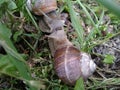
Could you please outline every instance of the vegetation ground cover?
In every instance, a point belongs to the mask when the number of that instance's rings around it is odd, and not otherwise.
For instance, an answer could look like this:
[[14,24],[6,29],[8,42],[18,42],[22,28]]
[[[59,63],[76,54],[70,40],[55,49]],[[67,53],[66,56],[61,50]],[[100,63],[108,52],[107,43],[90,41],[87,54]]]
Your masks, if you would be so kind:
[[100,90],[98,89],[106,90],[119,90],[120,88],[120,31],[120,26],[119,13],[109,11],[108,9],[113,9],[111,8],[107,9],[99,3],[104,3],[97,0],[58,0],[58,8],[57,12],[63,14],[61,13],[66,13],[68,16],[66,20],[64,28],[70,41],[77,47],[81,50],[86,52],[90,54],[92,58],[97,65],[97,69],[93,75],[93,76],[89,78],[87,82],[83,83],[81,79],[78,80],[75,86],[69,86],[63,83],[56,75],[53,66],[53,58],[49,49],[47,38],[45,38],[45,33],[42,33],[40,29],[38,24],[39,16],[34,15],[26,6],[26,0],[0,0],[0,57],[0,90],[38,90],[42,89],[47,90]]

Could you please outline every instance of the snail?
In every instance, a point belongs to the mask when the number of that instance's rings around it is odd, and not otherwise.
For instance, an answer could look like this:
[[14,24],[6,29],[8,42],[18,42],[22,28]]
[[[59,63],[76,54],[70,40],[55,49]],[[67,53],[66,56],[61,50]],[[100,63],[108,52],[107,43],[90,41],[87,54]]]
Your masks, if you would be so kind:
[[[87,80],[88,77],[92,75],[96,68],[96,65],[92,60],[89,54],[82,52],[78,49],[68,40],[65,32],[63,26],[64,22],[56,16],[54,11],[55,11],[57,7],[56,0],[37,0],[34,2],[33,2],[34,0],[28,0],[27,3],[28,8],[32,11],[37,15],[44,15],[43,20],[42,22],[41,20],[41,25],[44,21],[45,27],[41,26],[44,28],[40,29],[44,32],[50,32],[51,34],[46,37],[48,37],[48,41],[49,45],[52,55],[54,58],[54,68],[56,73],[61,80],[65,83],[70,85],[74,85],[79,78],[82,77],[83,77],[84,80]],[[50,30],[50,31],[47,29],[43,29],[47,27],[45,26],[48,26]],[[48,8],[48,12],[47,10]],[[34,4],[31,4],[32,3]]]
[[92,60],[90,56],[89,54],[88,56],[88,54],[84,52],[80,52],[80,50],[79,50],[73,46],[73,44],[68,40],[66,35],[64,31],[65,30],[59,30],[55,32],[48,36],[48,38],[53,39],[54,46],[53,44],[53,46],[55,51],[53,52],[54,54],[54,66],[56,73],[61,80],[65,83],[70,85],[74,85],[76,83],[76,79],[77,80],[81,77],[83,77],[84,80],[87,80],[88,77],[92,75],[92,74],[95,70],[96,69],[96,65]]
[[[30,10],[37,15],[42,15],[44,13],[48,13],[52,11],[55,11],[57,9],[57,5],[56,0],[27,0],[27,6],[29,9]],[[42,12],[43,12],[43,13],[42,14]]]
[[39,25],[42,32],[51,33],[57,28],[62,27],[64,24],[64,20],[61,20],[59,16],[60,15],[57,15],[56,11],[57,7],[57,3],[56,0],[27,0],[27,5],[28,9],[34,13],[35,14],[41,16],[41,18],[39,18]]

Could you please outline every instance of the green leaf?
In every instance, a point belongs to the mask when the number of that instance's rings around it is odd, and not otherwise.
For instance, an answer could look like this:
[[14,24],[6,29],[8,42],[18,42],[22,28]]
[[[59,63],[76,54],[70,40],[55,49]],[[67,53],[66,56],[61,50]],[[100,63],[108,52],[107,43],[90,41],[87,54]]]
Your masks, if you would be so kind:
[[16,50],[11,41],[10,38],[12,34],[10,30],[11,29],[8,29],[5,25],[0,23],[0,40],[5,41],[8,46],[12,48],[12,49],[16,51]]
[[83,78],[79,78],[76,83],[75,88],[74,86],[74,90],[85,90],[84,85],[84,83]]
[[16,66],[15,68],[14,63],[13,65],[10,59],[15,59],[13,58],[9,58],[9,55],[4,55],[0,54],[0,73],[4,74],[14,77],[18,78],[16,77],[20,77],[19,73],[17,71]]
[[23,33],[23,30],[19,30],[18,32],[17,30],[13,36],[14,41],[17,42],[18,41],[18,37]]
[[42,90],[40,89],[44,90],[42,89],[46,90],[44,89],[46,88],[43,82],[41,81],[29,80],[28,82],[31,86],[36,87],[37,87],[37,90]]
[[6,26],[5,25],[0,23],[0,34],[6,36],[4,37],[10,38],[12,34],[10,30],[11,29],[6,28]]
[[110,54],[106,55],[104,60],[102,61],[107,64],[111,64],[115,62],[114,61],[115,57],[112,55],[108,55]]
[[12,1],[12,0],[10,0],[8,4],[8,8],[9,10],[13,10],[17,8],[16,4],[14,4],[16,3]]
[[0,0],[0,5],[4,3],[5,2],[7,1],[5,0]]
[[[26,63],[24,59],[21,55],[17,53],[17,51],[12,42],[10,39],[11,34],[10,29],[9,29],[4,25],[0,23],[0,44],[4,49],[9,57],[10,62],[16,67],[17,71],[20,75],[20,77],[24,79],[25,80],[29,80],[27,81],[32,80],[31,74],[29,68]],[[30,84],[26,82],[26,84],[28,84],[30,88],[30,90],[37,90],[35,88],[30,85]],[[0,62],[1,64],[2,62],[3,61]]]
[[63,89],[61,90],[69,90],[67,85],[64,85]]
[[30,79],[30,76],[28,74],[28,68],[27,66],[26,68],[27,64],[25,66],[25,61],[17,52],[14,46],[9,38],[10,34],[9,36],[9,33],[5,35],[4,33],[7,32],[11,31],[6,27],[4,25],[0,25],[1,26],[0,31],[3,31],[1,32],[0,33],[0,45],[4,48],[8,55],[10,55],[9,59],[10,58],[13,58],[14,56],[15,60],[11,59],[13,64],[16,66],[22,77],[27,78],[25,79]]

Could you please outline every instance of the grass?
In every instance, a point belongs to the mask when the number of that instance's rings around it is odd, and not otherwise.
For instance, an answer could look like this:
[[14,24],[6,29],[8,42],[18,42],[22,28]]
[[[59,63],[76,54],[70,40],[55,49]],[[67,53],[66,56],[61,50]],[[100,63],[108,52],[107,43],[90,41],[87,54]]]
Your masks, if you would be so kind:
[[[97,0],[97,2],[101,3],[103,5],[107,8],[112,12],[115,14],[119,17],[120,17],[120,10],[119,7],[120,9],[119,3],[120,5],[119,0],[118,1],[110,0],[100,1],[102,0]],[[111,8],[111,6],[112,6],[112,7]]]
[[[12,87],[7,86],[7,89],[12,90],[14,89],[19,90],[19,89],[15,87],[14,82],[18,83],[19,84],[18,80],[23,81],[22,84],[26,86],[24,87],[29,90],[38,90],[42,89],[47,90],[88,90],[88,89],[93,90],[101,89],[104,90],[109,89],[113,89],[118,88],[116,87],[120,85],[120,81],[119,79],[114,77],[110,78],[106,78],[104,74],[104,73],[109,73],[102,68],[98,67],[96,72],[100,74],[102,76],[104,76],[104,78],[98,77],[94,75],[94,76],[90,78],[87,82],[83,83],[83,80],[80,78],[77,82],[75,86],[69,86],[61,82],[61,81],[56,75],[53,66],[53,59],[51,56],[50,49],[49,51],[47,40],[43,38],[42,32],[40,30],[38,24],[37,17],[29,11],[29,9],[25,6],[26,0],[1,0],[0,3],[0,9],[1,7],[0,14],[0,71],[1,77],[5,78],[6,77],[12,81],[10,82],[14,81],[11,83]],[[107,41],[111,38],[115,36],[120,34],[119,29],[118,31],[116,27],[116,31],[112,32],[113,33],[108,33],[104,36],[102,33],[108,26],[108,24],[104,23],[103,24],[104,18],[107,14],[110,18],[111,22],[113,26],[118,26],[120,21],[120,20],[109,11],[104,8],[104,7],[93,1],[79,0],[65,0],[62,8],[63,12],[65,11],[69,13],[71,22],[74,29],[78,37],[74,39],[77,44],[75,42],[75,45],[81,49],[83,51],[93,54],[92,50],[94,47]],[[27,31],[25,27],[25,26],[30,26]],[[85,27],[80,23],[83,23],[87,26]],[[90,27],[90,30],[88,34],[86,30],[84,29],[89,30]],[[103,60],[108,60],[109,56]],[[113,73],[116,75],[116,72]],[[96,1],[100,2],[100,0]],[[4,87],[1,89],[5,89]],[[100,55],[103,57],[105,56]],[[60,0],[57,1],[60,2]],[[5,75],[5,77],[2,76]],[[117,10],[119,9],[114,9]],[[111,61],[112,63],[112,58]],[[105,61],[108,62],[110,61]]]

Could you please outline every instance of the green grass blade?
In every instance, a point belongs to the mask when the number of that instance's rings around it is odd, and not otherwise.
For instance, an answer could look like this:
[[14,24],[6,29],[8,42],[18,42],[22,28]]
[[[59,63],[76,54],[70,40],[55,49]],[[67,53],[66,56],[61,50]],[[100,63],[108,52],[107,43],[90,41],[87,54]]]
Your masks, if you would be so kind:
[[41,32],[39,27],[38,26],[31,13],[27,7],[28,6],[25,7],[28,14],[31,19],[33,24],[34,24],[37,30]]
[[92,10],[89,6],[85,5],[85,6],[89,11],[90,9],[90,12],[94,15],[96,22],[98,22],[98,18],[94,11],[93,12],[93,8]]
[[91,16],[84,5],[82,4],[80,0],[77,0],[77,1],[79,4],[83,9],[85,13],[93,25],[95,28],[96,26],[96,25]]
[[110,10],[112,12],[118,16],[119,18],[120,16],[120,4],[117,3],[117,0],[95,0],[100,3]]
[[93,28],[89,34],[85,39],[86,42],[85,43],[91,39],[92,37],[93,39],[94,34],[98,33],[100,36],[100,32],[96,23],[95,23],[87,9],[88,8],[93,14],[96,18],[97,23],[98,21],[98,19],[96,15],[93,11],[94,10],[91,10],[88,6],[86,9],[85,5],[82,4],[80,0],[77,0],[78,3],[82,8],[84,12],[87,16],[88,18],[91,22],[93,26]]
[[101,14],[100,17],[100,18],[97,24],[97,27],[99,27],[99,26],[103,20],[103,18],[105,14],[104,9],[103,9]]
[[81,24],[80,23],[79,19],[78,18],[75,14],[76,14],[73,8],[72,9],[72,5],[71,0],[66,0],[66,2],[68,6],[71,19],[72,23],[72,24],[78,35],[80,45],[82,46],[80,47],[83,47],[84,35],[84,31]]
[[94,88],[94,90],[95,90],[106,87],[110,86],[114,87],[116,84],[116,86],[120,86],[120,78],[110,78],[106,79],[102,80],[104,79],[93,78],[94,82],[94,84],[90,85],[92,84],[89,85],[88,90],[90,90]]

